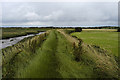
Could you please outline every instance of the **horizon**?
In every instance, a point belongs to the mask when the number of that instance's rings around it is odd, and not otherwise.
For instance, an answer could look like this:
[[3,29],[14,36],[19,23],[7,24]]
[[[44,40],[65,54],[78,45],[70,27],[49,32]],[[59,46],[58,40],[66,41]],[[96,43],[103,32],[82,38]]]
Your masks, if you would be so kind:
[[8,25],[10,26],[6,25],[2,25],[4,26],[0,26],[1,27],[87,27],[85,28],[90,27],[120,27],[117,25],[102,25],[90,26],[51,26],[53,25],[48,26],[36,25],[32,26],[34,25],[16,25],[18,26],[12,25],[14,26]]

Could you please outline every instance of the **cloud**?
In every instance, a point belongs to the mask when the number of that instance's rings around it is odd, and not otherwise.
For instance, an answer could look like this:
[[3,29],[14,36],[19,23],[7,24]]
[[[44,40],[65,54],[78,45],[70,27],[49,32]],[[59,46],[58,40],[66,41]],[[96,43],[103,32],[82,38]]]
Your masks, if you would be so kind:
[[110,2],[98,3],[79,3],[68,3],[70,2],[62,3],[53,3],[45,2],[33,3],[35,2],[30,3],[26,2],[27,3],[16,3],[12,2],[14,3],[3,3],[2,6],[2,19],[3,25],[56,25],[62,25],[64,26],[69,25],[76,26],[83,25],[81,26],[88,25],[86,26],[101,25],[117,25],[118,9],[117,3]]
[[1,0],[1,2],[118,2],[120,0]]
[[34,12],[29,12],[31,13],[27,13],[25,16],[25,18],[29,21],[35,21],[40,19],[42,17],[40,16]]
[[48,20],[48,21],[52,20],[57,21],[55,20],[59,20],[59,18],[63,16],[64,12],[63,14],[63,11],[56,11],[52,12],[52,13],[48,15],[43,17],[43,20]]
[[39,21],[44,22],[45,21],[46,22],[51,21],[55,21],[59,20],[59,18],[63,16],[63,12],[61,11],[54,11],[49,14],[47,15],[41,15],[34,12],[30,12],[26,14],[25,13],[25,18],[29,21]]

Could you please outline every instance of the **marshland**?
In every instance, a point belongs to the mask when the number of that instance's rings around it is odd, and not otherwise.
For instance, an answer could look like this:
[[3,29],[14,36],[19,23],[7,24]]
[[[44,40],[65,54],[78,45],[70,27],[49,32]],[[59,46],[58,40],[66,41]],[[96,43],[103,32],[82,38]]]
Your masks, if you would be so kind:
[[[30,36],[25,38],[21,40],[15,44],[2,49],[2,77],[5,78],[97,78],[112,78],[116,79],[120,77],[118,73],[120,69],[119,70],[118,59],[118,36],[119,32],[117,32],[118,27],[114,29],[99,29],[71,28],[56,28],[50,27],[52,28],[23,28],[19,30],[14,28],[3,28],[3,38],[1,39],[7,38],[16,37],[16,35],[20,37],[20,36],[25,35],[24,32],[32,32],[34,33],[43,32],[45,32],[38,35]],[[19,34],[19,35],[15,33],[19,33],[22,32],[24,33]],[[10,35],[7,34],[11,33]],[[14,34],[12,34],[13,31]]]

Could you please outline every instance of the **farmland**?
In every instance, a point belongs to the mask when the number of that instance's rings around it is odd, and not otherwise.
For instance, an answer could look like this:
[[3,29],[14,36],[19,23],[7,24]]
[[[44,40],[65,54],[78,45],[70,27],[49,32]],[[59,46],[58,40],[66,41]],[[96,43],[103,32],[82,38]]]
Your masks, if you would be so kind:
[[[14,45],[6,48],[2,49],[2,66],[3,78],[117,78],[119,77],[118,72],[119,71],[118,62],[116,58],[118,56],[113,52],[117,52],[116,48],[117,44],[113,43],[109,44],[109,46],[113,45],[114,46],[110,49],[105,48],[107,44],[108,45],[107,41],[106,36],[111,35],[115,38],[110,41],[116,41],[117,32],[115,32],[108,30],[105,33],[105,30],[99,31],[101,30],[96,31],[84,30],[81,32],[75,32],[71,33],[71,35],[65,32],[69,30],[65,29],[45,29],[46,32],[42,34],[26,38]],[[95,44],[90,41],[93,41],[91,37],[92,34],[96,41],[97,38],[99,40],[95,42],[97,43]],[[100,39],[105,39],[101,41],[103,42],[104,40],[104,44],[102,47],[102,43],[98,43],[102,40]],[[72,37],[72,36],[76,36],[77,37]],[[108,37],[108,39],[111,39],[111,38]],[[104,36],[100,35],[105,35],[105,38]],[[115,49],[115,51],[113,50],[111,49]],[[98,37],[102,37],[100,38],[98,38]],[[75,29],[70,29],[73,30]]]

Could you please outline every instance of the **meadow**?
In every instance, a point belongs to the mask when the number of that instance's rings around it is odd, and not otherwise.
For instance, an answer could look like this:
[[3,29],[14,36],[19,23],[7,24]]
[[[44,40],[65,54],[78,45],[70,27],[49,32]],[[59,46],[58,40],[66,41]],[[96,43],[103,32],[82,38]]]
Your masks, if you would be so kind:
[[116,29],[84,29],[82,30],[84,31],[80,32],[71,33],[72,36],[76,36],[78,38],[82,39],[86,44],[95,45],[100,47],[106,50],[110,53],[116,56],[118,56],[118,33]]
[[[6,48],[2,49],[2,69],[3,75],[2,73],[3,78],[92,78],[112,78],[116,79],[120,77],[119,76],[118,71],[120,70],[118,66],[118,61],[115,56],[109,53],[109,51],[105,51],[107,50],[102,48],[105,46],[101,47],[97,47],[101,45],[90,44],[86,42],[84,38],[79,37],[79,35],[87,36],[91,35],[93,34],[93,37],[99,36],[100,38],[100,34],[105,33],[103,30],[99,32],[99,31],[92,31],[90,35],[89,32],[90,31],[83,30],[83,32],[75,32],[68,34],[69,30],[70,31],[75,29],[68,29],[70,30],[64,29],[49,29],[51,30],[46,30],[46,32],[42,34],[26,38],[14,45]],[[108,36],[111,32],[111,36],[113,33],[115,33],[108,30],[109,33],[105,35]],[[78,37],[73,37],[73,35],[76,36]],[[95,34],[94,35],[93,33],[95,32]],[[90,37],[89,41],[91,39]],[[105,38],[104,38],[105,40],[107,39]],[[100,41],[99,39],[98,43]],[[84,35],[83,34],[87,33]]]

